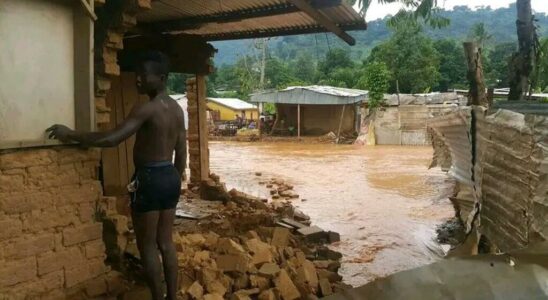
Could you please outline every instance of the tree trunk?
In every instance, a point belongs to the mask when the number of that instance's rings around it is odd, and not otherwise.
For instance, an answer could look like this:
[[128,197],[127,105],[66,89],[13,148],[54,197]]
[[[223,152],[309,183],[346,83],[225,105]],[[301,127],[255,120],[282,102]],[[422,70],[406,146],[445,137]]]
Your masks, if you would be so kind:
[[486,89],[484,81],[482,64],[481,57],[481,48],[478,47],[476,42],[466,42],[463,43],[465,54],[467,61],[467,77],[470,85],[469,90],[468,101],[468,105],[481,105],[487,107],[488,103],[486,95]]
[[267,42],[267,38],[263,38],[261,44],[261,55],[260,74],[260,90],[263,91],[264,89],[265,84],[264,82],[265,78],[266,58],[266,52]]
[[516,21],[518,40],[519,45],[518,52],[513,54],[510,66],[510,91],[508,96],[508,100],[524,100],[525,95],[528,91],[530,86],[530,75],[533,69],[534,63],[534,51],[535,29],[533,22],[534,17],[533,17],[530,0],[517,0],[517,21]]

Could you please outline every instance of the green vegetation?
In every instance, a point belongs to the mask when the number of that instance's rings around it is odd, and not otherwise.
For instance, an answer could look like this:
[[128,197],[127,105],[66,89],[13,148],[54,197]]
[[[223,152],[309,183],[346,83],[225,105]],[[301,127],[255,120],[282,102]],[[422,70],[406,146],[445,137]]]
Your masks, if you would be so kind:
[[375,108],[381,105],[384,99],[384,95],[388,90],[389,87],[390,73],[387,66],[382,62],[370,62],[365,68],[365,73],[362,77],[359,82],[358,87],[363,88],[369,90],[369,108]]

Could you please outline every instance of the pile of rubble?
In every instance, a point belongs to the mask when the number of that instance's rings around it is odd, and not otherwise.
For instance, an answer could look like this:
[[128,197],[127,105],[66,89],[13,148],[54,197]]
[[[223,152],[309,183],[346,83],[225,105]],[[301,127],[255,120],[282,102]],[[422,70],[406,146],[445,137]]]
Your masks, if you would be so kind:
[[[303,299],[314,299],[332,294],[350,287],[341,282],[342,278],[337,272],[340,267],[341,254],[329,249],[325,244],[340,241],[338,233],[324,231],[316,226],[309,226],[310,222],[308,217],[294,208],[288,203],[277,202],[268,203],[260,199],[235,190],[228,191],[214,174],[212,180],[207,186],[214,189],[205,193],[210,195],[217,194],[222,196],[222,201],[217,202],[202,200],[198,195],[205,192],[194,187],[184,192],[191,205],[202,205],[211,208],[209,215],[180,224],[175,227],[174,239],[178,252],[180,295],[183,299],[280,299],[284,300]],[[291,186],[279,181],[265,183],[277,188],[279,194],[292,190]],[[133,240],[126,250],[126,255],[134,257],[138,260],[139,255]]]
[[313,299],[319,296],[326,296],[345,287],[340,282],[341,278],[337,273],[340,263],[340,254],[331,251],[324,247],[313,250],[302,246],[292,235],[289,229],[281,227],[262,227],[255,231],[249,231],[236,237],[223,237],[213,232],[176,235],[180,272],[180,290],[184,299],[252,299],[282,299],[286,300],[299,299]]

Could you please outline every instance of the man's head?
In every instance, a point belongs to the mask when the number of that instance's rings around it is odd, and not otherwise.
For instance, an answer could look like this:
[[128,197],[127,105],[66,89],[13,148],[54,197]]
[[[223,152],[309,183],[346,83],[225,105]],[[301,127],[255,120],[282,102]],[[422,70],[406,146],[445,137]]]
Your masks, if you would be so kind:
[[140,63],[137,70],[137,86],[139,93],[146,94],[157,93],[165,89],[169,72],[169,60],[166,55],[158,51],[152,51],[144,54],[141,59]]

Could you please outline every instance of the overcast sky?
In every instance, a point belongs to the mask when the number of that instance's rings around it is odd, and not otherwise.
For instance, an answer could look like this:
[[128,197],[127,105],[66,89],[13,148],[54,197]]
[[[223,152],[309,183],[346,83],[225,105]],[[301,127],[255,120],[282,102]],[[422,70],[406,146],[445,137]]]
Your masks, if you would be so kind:
[[[455,6],[460,5],[466,5],[472,8],[472,9],[477,6],[490,6],[493,8],[507,7],[511,3],[515,3],[515,0],[438,0],[438,5],[446,9],[451,9]],[[401,4],[379,4],[375,0],[367,12],[366,20],[369,21],[384,17],[389,14],[394,14],[401,8]],[[533,11],[548,13],[548,0],[531,0]]]

